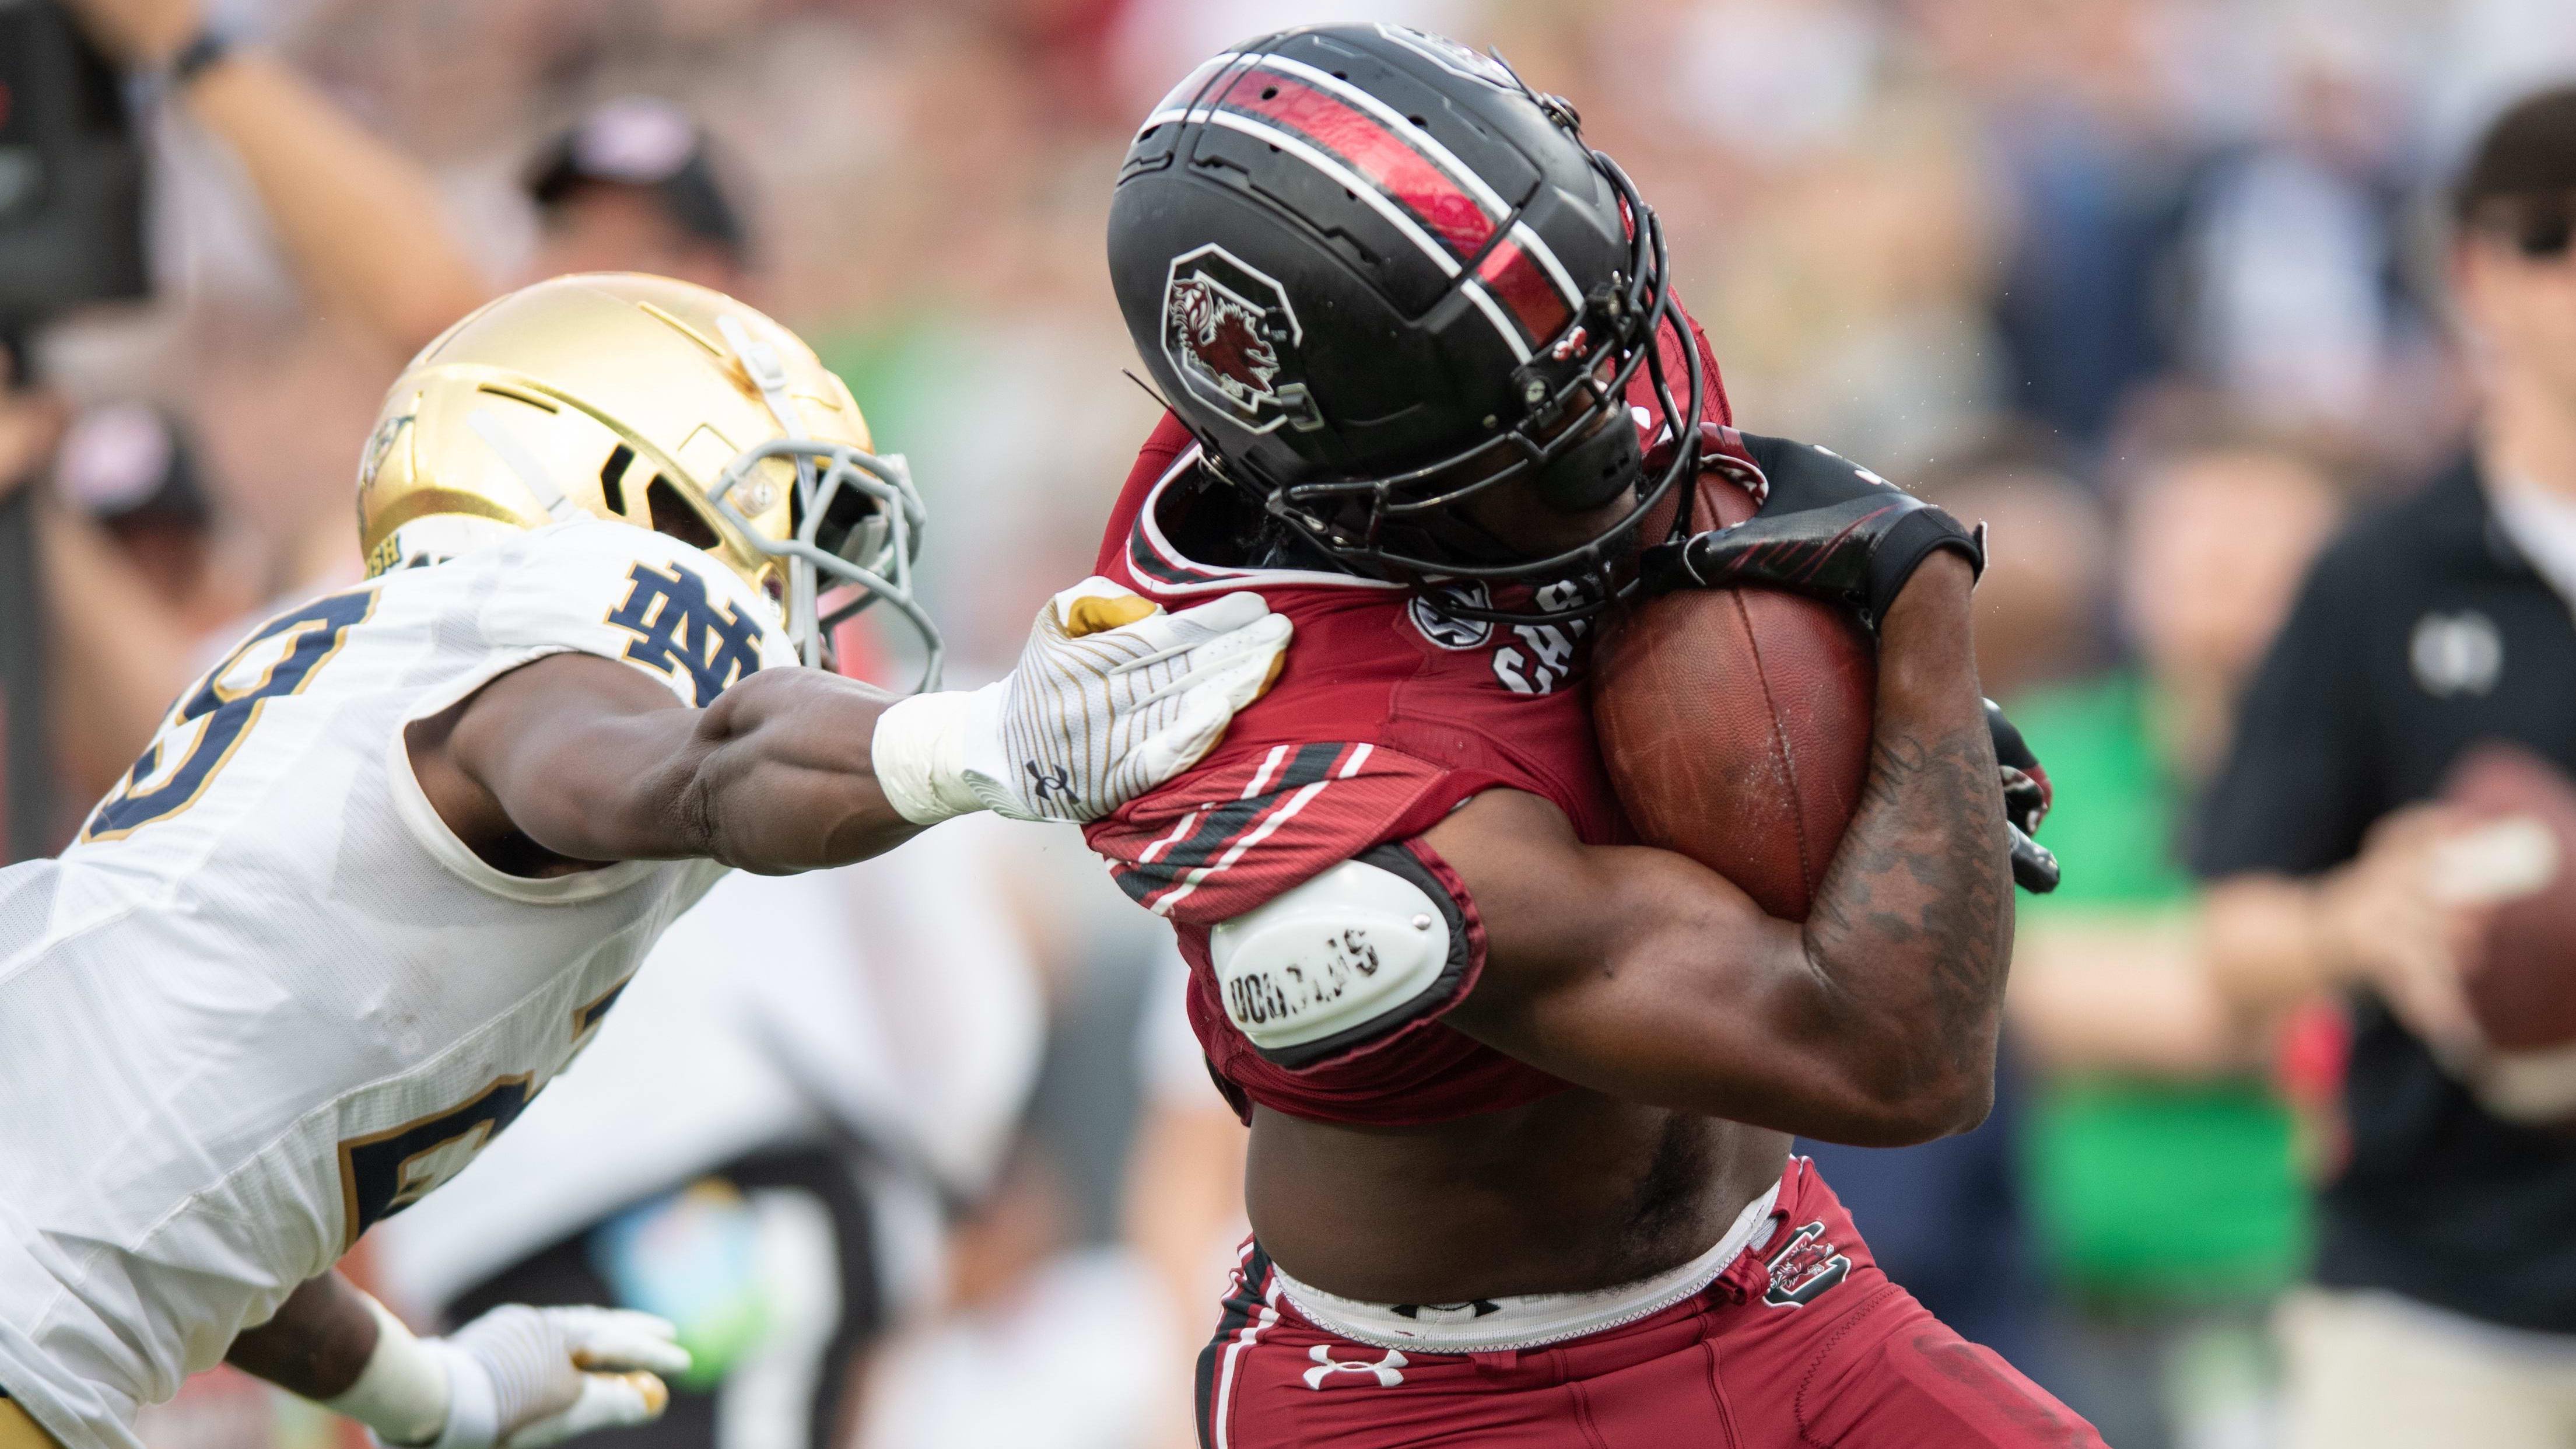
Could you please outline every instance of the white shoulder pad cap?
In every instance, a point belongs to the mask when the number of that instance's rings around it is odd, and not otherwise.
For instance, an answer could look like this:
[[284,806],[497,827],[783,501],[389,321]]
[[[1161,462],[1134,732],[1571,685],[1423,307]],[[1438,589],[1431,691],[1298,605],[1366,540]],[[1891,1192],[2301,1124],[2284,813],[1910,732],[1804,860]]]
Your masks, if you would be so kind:
[[1444,909],[1417,885],[1392,871],[1350,860],[1236,918],[1213,927],[1210,938],[1211,961],[1227,1016],[1255,1047],[1269,1053],[1357,1030],[1380,1018],[1407,1020],[1408,1008],[1440,981],[1450,953],[1450,927]]

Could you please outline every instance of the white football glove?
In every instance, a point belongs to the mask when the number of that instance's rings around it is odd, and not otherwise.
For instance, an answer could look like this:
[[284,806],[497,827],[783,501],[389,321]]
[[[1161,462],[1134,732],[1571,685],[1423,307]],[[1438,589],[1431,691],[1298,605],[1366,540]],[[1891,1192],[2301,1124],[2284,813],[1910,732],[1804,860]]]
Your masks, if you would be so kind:
[[1241,591],[1175,614],[1096,575],[1050,599],[1012,676],[979,690],[921,695],[897,702],[881,716],[872,744],[875,772],[891,805],[909,821],[924,825],[981,808],[1019,820],[1087,821],[1099,817],[1171,778],[1208,753],[1230,723],[1274,679],[1292,627],[1257,594]]
[[420,1339],[371,1296],[359,1294],[377,1326],[376,1344],[356,1383],[324,1405],[369,1426],[381,1444],[442,1449],[534,1449],[594,1429],[646,1423],[662,1414],[670,1395],[658,1374],[684,1372],[691,1361],[669,1322],[647,1313],[592,1307],[499,1306],[448,1337]]
[[659,1374],[685,1372],[691,1355],[676,1343],[674,1325],[654,1315],[624,1309],[507,1305],[491,1310],[448,1337],[424,1342],[445,1352],[451,1389],[447,1421],[433,1449],[534,1449],[601,1428],[640,1424],[658,1418],[670,1395]]

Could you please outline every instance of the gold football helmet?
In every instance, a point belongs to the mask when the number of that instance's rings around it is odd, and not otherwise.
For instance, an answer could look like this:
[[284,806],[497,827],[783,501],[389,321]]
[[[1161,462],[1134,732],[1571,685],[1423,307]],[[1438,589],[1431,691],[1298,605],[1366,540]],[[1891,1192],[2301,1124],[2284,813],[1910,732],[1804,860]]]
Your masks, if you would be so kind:
[[756,310],[711,289],[643,273],[597,273],[558,277],[507,294],[464,318],[419,353],[390,391],[364,452],[358,479],[359,528],[369,574],[438,562],[517,531],[585,513],[660,531],[705,549],[774,603],[807,665],[827,664],[833,627],[882,600],[918,630],[929,655],[920,688],[937,688],[942,656],[940,633],[913,596],[911,571],[925,514],[902,457],[875,454],[867,425],[845,384],[796,336]]

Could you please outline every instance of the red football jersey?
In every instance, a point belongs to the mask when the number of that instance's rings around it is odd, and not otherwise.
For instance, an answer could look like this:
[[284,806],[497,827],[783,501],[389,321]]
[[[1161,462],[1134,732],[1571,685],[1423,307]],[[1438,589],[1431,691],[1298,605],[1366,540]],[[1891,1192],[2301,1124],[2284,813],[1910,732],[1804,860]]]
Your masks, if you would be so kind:
[[[1317,1120],[1396,1125],[1436,1121],[1527,1103],[1568,1084],[1458,1033],[1437,1019],[1472,987],[1483,962],[1483,934],[1465,890],[1437,857],[1416,841],[1408,848],[1459,902],[1470,954],[1449,1000],[1379,1039],[1293,1070],[1264,1058],[1226,1017],[1208,959],[1208,930],[1375,846],[1415,838],[1472,796],[1491,787],[1524,790],[1556,803],[1588,844],[1630,838],[1600,763],[1583,686],[1586,623],[1493,625],[1442,618],[1416,602],[1405,586],[1335,572],[1225,566],[1190,558],[1170,538],[1195,478],[1198,446],[1169,415],[1150,437],[1109,521],[1095,571],[1175,610],[1248,588],[1293,620],[1297,632],[1273,689],[1238,717],[1217,749],[1191,770],[1085,830],[1130,898],[1172,920],[1191,971],[1189,1017],[1222,1087],[1247,1118],[1251,1101]],[[1715,363],[1695,324],[1710,421],[1732,421]],[[1630,395],[1649,441],[1664,425],[1642,368]],[[1686,374],[1676,337],[1665,334],[1665,363],[1677,384]]]

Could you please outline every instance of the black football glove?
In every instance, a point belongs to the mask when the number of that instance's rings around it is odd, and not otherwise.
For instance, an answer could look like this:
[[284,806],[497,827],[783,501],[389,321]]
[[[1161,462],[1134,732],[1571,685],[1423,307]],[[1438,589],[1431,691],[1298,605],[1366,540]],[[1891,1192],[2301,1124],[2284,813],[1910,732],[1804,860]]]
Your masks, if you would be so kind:
[[2011,840],[2011,863],[2016,884],[2035,894],[2048,894],[2060,884],[2061,868],[2053,852],[2035,841],[2035,834],[2053,803],[2053,786],[2018,729],[1992,700],[1985,700],[1984,707],[2001,774],[2006,818]]
[[1874,631],[1922,559],[1939,548],[1956,551],[1982,572],[1982,532],[1964,528],[1952,517],[1826,449],[1785,439],[1705,428],[1703,451],[1740,452],[1759,469],[1759,479],[1745,480],[1761,500],[1756,516],[1734,527],[1702,532],[1684,541],[1648,548],[1641,562],[1643,587],[1652,594],[1688,587],[1766,586],[1787,589],[1847,605]]

